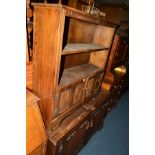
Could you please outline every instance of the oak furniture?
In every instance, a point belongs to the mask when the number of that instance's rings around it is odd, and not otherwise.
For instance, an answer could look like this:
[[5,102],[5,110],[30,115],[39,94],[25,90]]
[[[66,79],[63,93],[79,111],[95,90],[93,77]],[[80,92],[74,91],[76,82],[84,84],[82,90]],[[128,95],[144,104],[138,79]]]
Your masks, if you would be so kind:
[[46,132],[42,118],[38,104],[39,98],[37,97],[31,92],[27,89],[26,92],[26,154],[29,155],[46,155],[47,143],[47,137]]
[[[107,22],[102,22],[98,19],[83,12],[67,6],[59,4],[32,3],[34,8],[33,21],[33,63],[32,90],[40,99],[39,104],[48,136],[48,145],[47,152],[52,155],[57,154],[66,154],[71,155],[76,154],[96,130],[102,126],[104,118],[108,110],[107,99],[109,95],[106,96],[107,93],[101,90],[101,85],[113,40],[117,27],[115,24]],[[79,141],[74,141],[80,137]]]
[[[112,47],[109,58],[106,68],[105,74],[102,85],[102,88],[106,90],[110,90],[111,89],[113,84],[115,81],[115,77],[117,77],[116,73],[117,74],[121,75],[119,76],[117,76],[121,78],[122,77],[120,76],[128,78],[126,75],[127,75],[128,69],[127,71],[128,66],[126,66],[126,61],[128,61],[128,60],[129,44],[128,33],[116,31],[118,32],[115,35]],[[120,70],[116,72],[115,71],[115,68],[120,68],[116,70]],[[122,66],[123,64],[123,68]],[[125,73],[124,71],[125,69]]]
[[32,61],[33,53],[32,44],[33,46],[32,42],[33,44],[32,40],[33,26],[33,20],[32,22],[33,15],[33,11],[30,4],[30,0],[26,0],[26,87],[31,90],[32,90],[32,76],[33,72],[32,67],[33,63]]
[[[116,32],[117,28],[117,25],[110,22],[106,22],[80,11],[60,4],[38,3],[32,3],[33,7],[33,47],[31,61],[29,60],[27,64],[27,87],[41,99],[36,98],[35,102],[39,103],[40,110],[43,120],[39,123],[46,127],[42,129],[42,133],[39,133],[33,140],[37,142],[39,147],[34,147],[28,152],[35,154],[62,155],[72,155],[77,154],[95,132],[99,129],[103,127],[105,117],[108,113],[117,103],[119,98],[126,87],[128,82],[127,77],[128,77],[127,70],[125,63],[127,60],[126,56],[128,53],[128,36],[126,36],[122,33]],[[29,126],[38,123],[36,130],[41,129],[38,121],[27,120]],[[46,143],[45,132],[45,128],[48,136],[48,142]],[[44,134],[42,141],[37,138]],[[68,5],[76,5],[70,3],[74,1],[69,1]],[[32,138],[34,134],[33,132],[29,134]],[[30,145],[34,141],[29,141]],[[46,145],[47,147],[47,154],[46,151]]]
[[66,118],[58,129],[53,132],[49,135],[49,139],[48,143],[47,152],[48,155],[73,155],[77,154],[80,150],[88,141],[91,137],[98,129],[102,128],[104,122],[104,118],[106,115],[108,111],[108,98],[109,94],[105,92],[101,91],[100,93],[86,104],[79,108]]
[[94,17],[75,9],[59,4],[53,4],[33,3],[34,9],[34,27],[33,66],[33,79],[32,88],[34,93],[38,95],[41,99],[39,102],[43,118],[48,132],[51,132],[57,128],[62,123],[63,119],[69,115],[73,111],[82,105],[86,100],[91,98],[100,91],[100,87],[106,64],[116,28],[116,25],[109,23],[105,23],[101,22]]

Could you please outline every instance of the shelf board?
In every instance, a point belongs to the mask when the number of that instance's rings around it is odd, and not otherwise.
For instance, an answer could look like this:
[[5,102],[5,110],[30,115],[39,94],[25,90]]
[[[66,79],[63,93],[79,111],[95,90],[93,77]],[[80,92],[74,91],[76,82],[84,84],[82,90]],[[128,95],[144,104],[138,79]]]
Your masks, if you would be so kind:
[[76,43],[72,44],[74,43],[70,43],[68,44],[64,47],[64,48],[62,52],[62,55],[74,54],[77,53],[90,52],[102,50],[108,50],[109,48],[99,45],[93,44],[80,43]]
[[63,70],[65,71],[63,71],[61,79],[60,78],[59,88],[62,88],[67,86],[75,82],[76,81],[81,80],[100,71],[103,71],[103,69],[91,64],[84,64],[82,65],[66,69]]

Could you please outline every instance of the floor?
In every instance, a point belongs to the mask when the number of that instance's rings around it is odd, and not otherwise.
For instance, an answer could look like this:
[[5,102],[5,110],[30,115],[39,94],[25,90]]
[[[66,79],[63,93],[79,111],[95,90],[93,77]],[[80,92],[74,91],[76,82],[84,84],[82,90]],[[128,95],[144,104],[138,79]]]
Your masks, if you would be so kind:
[[127,91],[120,99],[116,107],[113,108],[108,114],[105,119],[104,126],[101,130],[96,132],[96,133],[89,141],[85,147],[77,154],[80,155],[129,155],[129,92]]

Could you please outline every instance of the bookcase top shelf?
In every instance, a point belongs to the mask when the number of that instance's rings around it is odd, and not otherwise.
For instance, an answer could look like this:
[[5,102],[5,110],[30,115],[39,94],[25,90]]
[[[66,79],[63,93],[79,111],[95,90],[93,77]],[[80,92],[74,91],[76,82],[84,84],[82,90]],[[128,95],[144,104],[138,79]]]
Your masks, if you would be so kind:
[[62,52],[62,55],[74,54],[77,53],[92,52],[102,50],[108,50],[109,48],[99,45],[93,44],[78,43],[72,44],[74,43],[71,43],[67,44],[64,48]]
[[102,21],[98,18],[94,16],[88,14],[80,10],[78,10],[74,8],[72,8],[68,6],[60,4],[56,4],[52,3],[54,4],[46,3],[31,3],[32,6],[36,6],[49,7],[58,8],[63,9],[63,10],[65,14],[65,16],[72,17],[70,18],[75,18],[80,20],[92,23],[101,25],[105,25],[111,27],[115,27],[118,26],[116,27],[120,26],[116,24],[108,21]]
[[85,64],[70,68],[64,69],[64,71],[63,71],[61,79],[60,78],[59,88],[62,88],[71,84],[75,82],[76,81],[81,80],[89,76],[90,75],[92,75],[98,72],[103,71],[103,69],[89,63],[87,64]]

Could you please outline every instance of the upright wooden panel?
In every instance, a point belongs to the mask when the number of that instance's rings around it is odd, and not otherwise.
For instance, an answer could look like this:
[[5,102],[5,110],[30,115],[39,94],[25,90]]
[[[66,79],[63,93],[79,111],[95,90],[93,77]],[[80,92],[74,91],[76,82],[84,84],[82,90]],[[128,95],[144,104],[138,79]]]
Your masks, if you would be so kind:
[[[28,43],[28,39],[26,39],[26,59],[26,63],[29,63],[29,52]],[[27,32],[26,34],[26,38],[27,38]]]
[[80,82],[79,84],[75,86],[74,90],[73,103],[73,104],[77,104],[82,102],[85,94],[84,85],[85,83],[84,82]]
[[32,61],[26,64],[26,88],[30,89],[31,91],[32,89],[32,83],[33,69],[33,62]]
[[84,53],[80,54],[81,53],[77,54],[62,56],[65,57],[61,59],[64,60],[64,68],[69,68],[84,64],[88,63],[89,62],[90,54],[91,53]]
[[90,58],[89,62],[101,68],[105,68],[109,53],[109,50],[103,50],[99,52],[98,51],[92,52],[91,51]]
[[74,19],[70,19],[70,26],[69,31],[68,42],[71,43],[91,43],[93,40],[94,33],[96,25],[94,24],[92,24],[78,20]]
[[64,111],[68,108],[69,108],[70,100],[70,94],[71,90],[69,89],[67,90],[66,90],[62,92],[61,93],[60,97],[60,101],[59,105],[60,103],[59,107],[59,111],[60,113]]
[[[93,39],[93,43],[96,44],[104,45],[104,46],[109,48],[110,49],[113,39],[115,30],[115,27],[109,27],[98,25],[95,30],[94,38]],[[92,52],[90,56],[90,62],[93,64],[98,66],[99,67],[104,68],[106,65],[109,54],[109,50],[104,50],[99,52],[95,51],[97,52]]]
[[95,30],[94,35],[93,42],[94,44],[98,44],[103,45],[107,47],[110,47],[112,42],[115,30],[115,27],[110,27],[98,25]]
[[60,59],[62,47],[63,28],[64,26],[64,15],[63,11],[58,8],[54,8],[39,6],[34,6],[34,44],[33,69],[34,73],[33,74],[33,90],[37,95],[41,97],[41,98],[40,102],[39,102],[42,114],[46,124],[46,126],[48,126],[53,115],[54,106],[54,102],[53,98],[55,94],[58,83],[59,71],[60,63]]
[[26,153],[29,154],[31,153],[31,154],[32,155],[36,153],[32,153],[35,149],[36,150],[39,146],[40,148],[37,152],[43,155],[43,149],[41,149],[42,145],[44,146],[44,143],[46,143],[47,137],[46,138],[46,133],[42,118],[40,112],[37,102],[38,102],[38,98],[29,91],[27,89],[26,94]]

